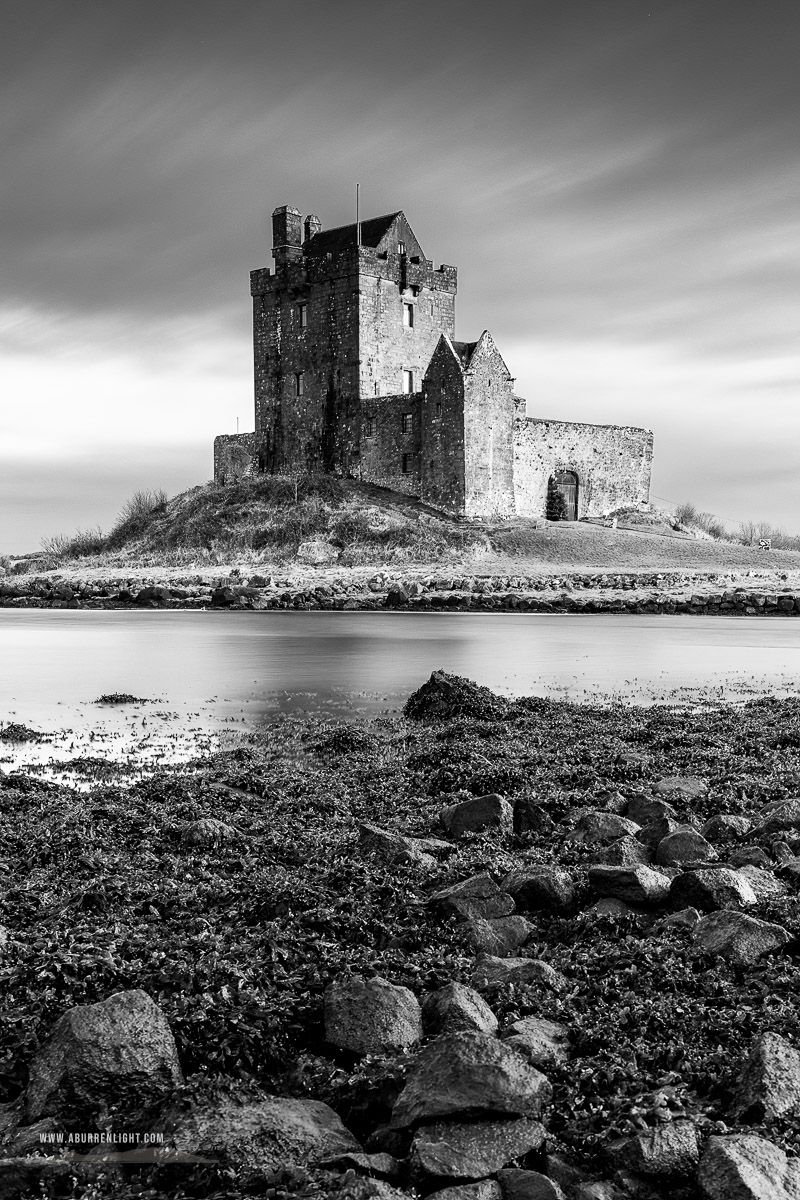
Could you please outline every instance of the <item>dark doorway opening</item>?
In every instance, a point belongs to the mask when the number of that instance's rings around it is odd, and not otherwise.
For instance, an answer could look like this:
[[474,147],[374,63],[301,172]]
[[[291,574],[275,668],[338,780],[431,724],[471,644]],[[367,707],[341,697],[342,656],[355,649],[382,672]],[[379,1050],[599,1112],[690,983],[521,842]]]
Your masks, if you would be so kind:
[[552,481],[553,487],[561,496],[563,500],[564,512],[562,519],[573,521],[578,520],[578,482],[577,475],[570,471],[562,471],[554,474]]

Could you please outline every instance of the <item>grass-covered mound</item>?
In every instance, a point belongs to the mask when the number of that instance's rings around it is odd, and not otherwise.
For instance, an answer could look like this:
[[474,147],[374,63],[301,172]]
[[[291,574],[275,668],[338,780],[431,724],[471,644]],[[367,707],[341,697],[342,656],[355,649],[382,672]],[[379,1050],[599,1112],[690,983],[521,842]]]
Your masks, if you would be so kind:
[[[611,1173],[603,1154],[610,1141],[670,1116],[691,1118],[702,1138],[726,1121],[737,1076],[752,1038],[767,1029],[795,1039],[800,968],[793,943],[747,969],[697,956],[688,929],[659,927],[656,913],[597,914],[585,872],[599,848],[569,838],[584,808],[611,810],[661,776],[686,774],[707,780],[708,792],[693,802],[694,815],[753,814],[766,803],[794,794],[800,782],[800,701],[760,702],[693,713],[664,709],[596,708],[542,700],[511,702],[474,694],[449,677],[451,706],[445,715],[417,696],[406,718],[340,726],[285,717],[266,727],[246,746],[122,789],[107,786],[85,795],[18,775],[0,776],[0,857],[5,867],[0,919],[9,932],[0,963],[0,1101],[12,1101],[26,1085],[28,1063],[62,1012],[126,989],[142,988],[162,1007],[174,1033],[190,1092],[244,1084],[249,1090],[325,1100],[362,1141],[388,1119],[413,1055],[355,1059],[324,1044],[322,990],[336,978],[378,974],[423,996],[453,980],[471,983],[476,953],[455,920],[436,918],[424,904],[431,892],[486,870],[498,880],[520,860],[565,865],[578,886],[574,912],[527,912],[535,930],[523,954],[546,961],[569,981],[564,993],[529,985],[491,984],[480,989],[502,1024],[532,1014],[563,1023],[570,1031],[571,1057],[567,1065],[547,1070],[555,1092],[547,1114],[548,1149],[599,1175]],[[447,802],[497,792],[515,805],[515,830],[469,836],[433,869],[382,860],[359,849],[358,821],[411,835],[439,834],[436,815]],[[70,1193],[48,1184],[43,1194],[235,1197],[249,1193],[233,1169],[202,1166],[139,1171],[127,1186]],[[273,1195],[349,1195],[347,1177],[314,1170],[287,1175]],[[800,908],[793,892],[760,904],[758,914],[800,937]],[[800,1121],[792,1116],[753,1127],[792,1153],[800,1149]],[[206,820],[223,821],[233,835],[195,840],[186,829]],[[773,836],[755,839],[774,866]],[[695,1197],[687,1182],[663,1195]]]

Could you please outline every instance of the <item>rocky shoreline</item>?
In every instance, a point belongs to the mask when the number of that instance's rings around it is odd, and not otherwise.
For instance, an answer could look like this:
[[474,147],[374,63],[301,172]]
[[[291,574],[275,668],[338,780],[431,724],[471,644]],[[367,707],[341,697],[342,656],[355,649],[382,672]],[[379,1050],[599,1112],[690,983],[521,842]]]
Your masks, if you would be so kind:
[[789,616],[800,614],[800,583],[788,581],[788,576],[754,571],[743,577],[734,573],[606,573],[543,575],[502,575],[420,574],[389,572],[321,572],[316,575],[246,575],[236,570],[223,574],[149,576],[145,573],[87,579],[25,575],[0,579],[0,607],[15,608],[233,610],[371,610],[404,608],[416,611],[491,611],[537,613],[603,613]]
[[408,701],[403,717],[336,726],[312,719],[278,718],[241,746],[120,789],[108,784],[83,796],[20,774],[0,776],[0,852],[5,870],[0,961],[0,1196],[138,1197],[307,1197],[464,1200],[794,1200],[800,1196],[800,1070],[796,1000],[800,983],[800,702],[763,700],[696,713],[661,709],[604,709],[538,699],[509,700],[437,671]]

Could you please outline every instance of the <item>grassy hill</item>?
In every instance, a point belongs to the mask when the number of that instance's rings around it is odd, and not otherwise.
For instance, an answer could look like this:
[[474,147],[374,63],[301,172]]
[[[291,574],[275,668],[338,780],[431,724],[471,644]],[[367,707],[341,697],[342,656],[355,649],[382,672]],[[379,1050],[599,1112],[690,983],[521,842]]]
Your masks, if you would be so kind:
[[155,567],[280,567],[283,571],[309,565],[307,543],[315,543],[322,564],[347,568],[387,565],[397,568],[449,564],[474,572],[518,572],[551,574],[565,571],[600,570],[772,571],[791,573],[800,571],[800,551],[779,550],[767,552],[742,544],[674,530],[665,513],[621,513],[617,530],[607,523],[573,523],[517,518],[502,522],[449,518],[414,499],[373,485],[321,476],[294,479],[264,476],[230,485],[205,484],[168,499],[164,493],[140,492],[129,500],[109,534],[96,530],[45,539],[41,553],[27,556],[29,570]]

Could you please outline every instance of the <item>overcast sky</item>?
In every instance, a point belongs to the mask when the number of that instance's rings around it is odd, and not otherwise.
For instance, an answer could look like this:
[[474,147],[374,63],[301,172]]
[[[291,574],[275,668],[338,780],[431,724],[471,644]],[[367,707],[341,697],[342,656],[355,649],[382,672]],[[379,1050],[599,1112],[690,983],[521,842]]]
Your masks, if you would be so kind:
[[645,426],[655,431],[654,498],[695,503],[732,521],[758,517],[800,532],[800,139],[799,0],[445,0],[303,0],[2,0],[0,25],[0,552],[35,550],[43,536],[111,522],[127,496],[140,487],[164,487],[170,494],[211,477],[214,434],[253,428],[249,269],[271,264],[270,213],[287,202],[333,226],[353,221],[355,181],[361,181],[364,217],[403,208],[429,259],[458,265],[457,336],[471,341],[489,327],[535,416]]

